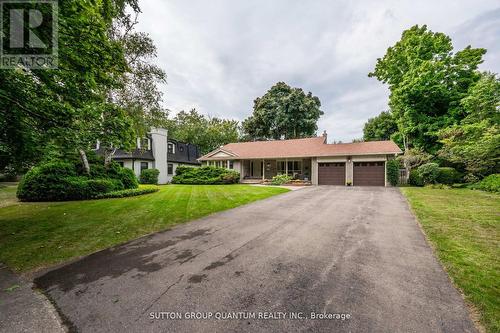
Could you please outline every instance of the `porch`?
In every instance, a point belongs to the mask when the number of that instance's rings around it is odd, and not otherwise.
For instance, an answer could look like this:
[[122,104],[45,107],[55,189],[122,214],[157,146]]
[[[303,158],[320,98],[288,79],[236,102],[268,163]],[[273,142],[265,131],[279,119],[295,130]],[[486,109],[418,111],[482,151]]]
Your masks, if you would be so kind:
[[295,179],[310,181],[311,179],[311,161],[310,157],[305,159],[259,159],[241,160],[241,178],[248,181],[255,180],[269,180],[279,174],[286,174]]

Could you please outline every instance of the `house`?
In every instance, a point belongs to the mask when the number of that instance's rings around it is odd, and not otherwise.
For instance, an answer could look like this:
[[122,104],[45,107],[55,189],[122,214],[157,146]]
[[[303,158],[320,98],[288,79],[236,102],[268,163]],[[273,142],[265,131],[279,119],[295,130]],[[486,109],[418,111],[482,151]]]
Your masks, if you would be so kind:
[[[124,167],[132,169],[138,178],[143,170],[146,169],[156,168],[160,171],[158,180],[159,184],[165,184],[170,182],[175,174],[175,171],[178,165],[185,165],[197,167],[202,164],[197,160],[200,156],[200,152],[198,146],[168,138],[168,130],[160,128],[154,128],[143,138],[138,138],[135,149],[128,151],[117,149],[112,158]],[[97,153],[100,153],[100,148],[98,143],[97,148]]]
[[298,179],[308,180],[317,185],[387,186],[386,161],[393,158],[402,153],[401,149],[392,141],[378,141],[340,144],[328,144],[326,132],[322,136],[309,138],[285,140],[245,142],[227,144],[199,158],[203,164],[224,167],[238,171],[242,181],[255,179],[259,180],[270,179],[277,174],[287,174]]

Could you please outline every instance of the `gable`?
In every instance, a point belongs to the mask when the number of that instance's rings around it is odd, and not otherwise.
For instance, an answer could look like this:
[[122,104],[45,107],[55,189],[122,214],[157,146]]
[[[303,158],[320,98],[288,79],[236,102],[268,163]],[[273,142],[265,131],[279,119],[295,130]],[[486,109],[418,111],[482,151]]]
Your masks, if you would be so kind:
[[222,151],[219,151],[209,157],[216,157],[214,158],[221,157],[232,157],[232,155],[230,155]]

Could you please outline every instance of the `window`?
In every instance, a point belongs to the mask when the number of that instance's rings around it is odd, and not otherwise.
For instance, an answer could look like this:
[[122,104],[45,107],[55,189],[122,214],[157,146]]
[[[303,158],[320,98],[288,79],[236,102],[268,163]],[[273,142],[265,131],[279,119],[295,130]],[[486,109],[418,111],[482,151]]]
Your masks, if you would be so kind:
[[124,167],[124,162],[122,161],[117,161],[118,164],[122,167]]
[[231,160],[229,162],[229,169],[233,169],[234,167],[234,162],[235,161]]
[[172,143],[168,143],[167,147],[167,151],[169,154],[173,154],[174,152],[174,144]]
[[172,163],[168,163],[167,167],[167,171],[168,175],[172,175],[173,173],[173,165]]
[[140,147],[138,148],[145,150],[150,150],[150,142],[149,138],[141,138],[140,141]]
[[292,161],[294,160],[290,161],[277,161],[277,170],[278,174],[285,174],[287,170],[288,171],[288,175],[293,176],[296,174],[301,174],[302,166],[302,162],[303,161],[299,160]]
[[141,162],[140,167],[141,172],[146,169],[148,169],[148,162]]
[[184,147],[180,146],[179,149],[180,152],[183,152],[184,151]]

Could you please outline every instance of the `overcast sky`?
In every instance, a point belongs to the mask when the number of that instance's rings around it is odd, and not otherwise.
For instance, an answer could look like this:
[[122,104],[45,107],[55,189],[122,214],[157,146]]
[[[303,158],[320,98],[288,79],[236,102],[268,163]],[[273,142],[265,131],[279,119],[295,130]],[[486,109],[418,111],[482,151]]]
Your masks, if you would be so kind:
[[165,106],[174,114],[181,110],[188,110],[194,107],[202,113],[241,121],[251,114],[254,99],[262,95],[276,82],[283,81],[294,87],[299,87],[319,97],[325,114],[320,118],[318,133],[327,130],[330,140],[349,142],[354,138],[362,137],[362,128],[365,121],[387,109],[388,91],[386,86],[367,75],[374,67],[377,57],[383,57],[386,49],[400,39],[401,32],[415,24],[427,24],[431,30],[447,33],[453,39],[455,51],[469,45],[488,49],[482,69],[500,73],[500,1],[390,1],[250,0],[139,0],[142,11],[138,30],[149,33],[154,40],[158,49],[157,63],[166,71],[168,83],[162,87]]

